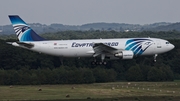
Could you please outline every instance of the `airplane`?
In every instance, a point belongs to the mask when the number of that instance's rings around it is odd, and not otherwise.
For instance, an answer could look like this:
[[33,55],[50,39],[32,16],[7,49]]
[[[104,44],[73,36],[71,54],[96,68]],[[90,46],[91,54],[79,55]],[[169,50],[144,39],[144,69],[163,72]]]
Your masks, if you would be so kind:
[[[34,51],[41,53],[47,54],[60,57],[93,57],[94,59],[93,64],[106,64],[105,59],[134,59],[132,58],[136,56],[149,55],[154,55],[154,61],[156,61],[156,58],[158,54],[164,53],[169,51],[173,49],[175,46],[168,41],[163,39],[155,38],[125,38],[105,39],[93,39],[73,40],[47,40],[39,36],[33,29],[29,26],[17,15],[9,15],[9,18],[11,22],[19,41],[15,42],[7,42],[7,43],[17,47],[19,47]],[[97,56],[98,57],[102,60],[100,61],[96,61]]]

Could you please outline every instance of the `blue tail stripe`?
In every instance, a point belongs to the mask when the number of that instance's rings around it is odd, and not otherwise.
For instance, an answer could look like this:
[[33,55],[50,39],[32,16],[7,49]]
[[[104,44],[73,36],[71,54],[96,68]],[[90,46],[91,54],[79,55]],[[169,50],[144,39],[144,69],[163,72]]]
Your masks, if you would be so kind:
[[15,15],[13,16],[9,16],[10,19],[12,24],[14,25],[17,24],[25,24],[26,26],[26,24],[19,16]]
[[19,16],[15,15],[10,15],[9,17],[15,31],[17,36],[18,36],[19,41],[41,41],[45,40],[45,39],[41,37],[32,30]]
[[45,40],[45,39],[41,37],[37,34],[31,29],[31,33],[30,33],[33,40],[34,41],[40,41]]

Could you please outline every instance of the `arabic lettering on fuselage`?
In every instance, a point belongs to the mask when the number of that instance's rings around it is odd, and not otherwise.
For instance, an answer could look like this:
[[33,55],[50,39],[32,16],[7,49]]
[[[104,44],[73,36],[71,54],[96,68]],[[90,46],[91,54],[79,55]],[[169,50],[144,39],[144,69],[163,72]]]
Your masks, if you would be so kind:
[[[72,47],[92,47],[94,43],[79,43],[73,42],[71,46]],[[119,42],[104,42],[106,43],[102,43],[109,46],[118,46]]]

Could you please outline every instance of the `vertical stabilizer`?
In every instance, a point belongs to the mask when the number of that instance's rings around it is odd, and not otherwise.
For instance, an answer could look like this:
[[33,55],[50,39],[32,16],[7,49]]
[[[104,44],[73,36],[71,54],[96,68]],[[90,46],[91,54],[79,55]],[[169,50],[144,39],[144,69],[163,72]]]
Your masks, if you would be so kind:
[[20,42],[25,41],[41,41],[45,39],[41,37],[32,30],[18,15],[9,15],[10,20],[12,24],[16,34]]

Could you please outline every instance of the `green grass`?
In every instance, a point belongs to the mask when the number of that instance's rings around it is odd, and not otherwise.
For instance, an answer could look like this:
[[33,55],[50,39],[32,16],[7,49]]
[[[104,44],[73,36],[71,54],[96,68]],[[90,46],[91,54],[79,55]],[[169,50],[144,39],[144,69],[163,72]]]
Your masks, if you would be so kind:
[[[3,101],[24,100],[65,100],[78,99],[76,100],[85,99],[92,99],[116,99],[114,100],[122,99],[127,98],[125,99],[131,98],[131,100],[126,100],[129,101],[133,100],[137,101],[140,99],[142,100],[148,98],[161,98],[163,99],[164,97],[170,100],[176,99],[180,99],[180,82],[174,81],[176,82],[132,82],[128,84],[128,82],[121,82],[105,83],[87,84],[67,85],[46,85],[20,86],[16,85],[11,87],[9,86],[0,86],[0,99]],[[40,92],[39,89],[43,89]],[[70,95],[67,98],[66,95]],[[149,100],[145,100],[143,101],[148,101]]]

